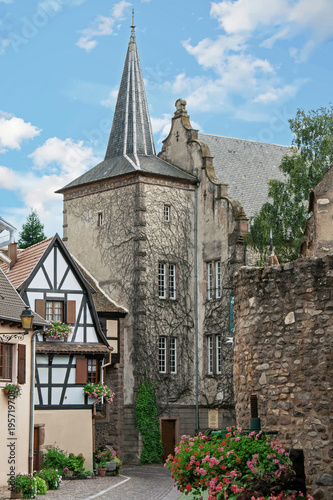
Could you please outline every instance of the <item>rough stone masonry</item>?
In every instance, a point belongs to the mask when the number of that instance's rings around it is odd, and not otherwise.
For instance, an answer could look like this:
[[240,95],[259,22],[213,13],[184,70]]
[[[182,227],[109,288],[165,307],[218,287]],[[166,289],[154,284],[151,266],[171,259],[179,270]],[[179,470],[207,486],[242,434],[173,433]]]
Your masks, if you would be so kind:
[[279,438],[286,448],[303,449],[305,457],[305,468],[308,490],[317,500],[333,498],[332,391],[333,290],[333,253],[323,258],[307,258],[283,265],[261,268],[243,267],[235,277],[235,325],[234,370],[235,401],[238,426],[249,427],[249,399],[251,394],[257,394],[259,405],[259,415],[264,430],[277,430]]

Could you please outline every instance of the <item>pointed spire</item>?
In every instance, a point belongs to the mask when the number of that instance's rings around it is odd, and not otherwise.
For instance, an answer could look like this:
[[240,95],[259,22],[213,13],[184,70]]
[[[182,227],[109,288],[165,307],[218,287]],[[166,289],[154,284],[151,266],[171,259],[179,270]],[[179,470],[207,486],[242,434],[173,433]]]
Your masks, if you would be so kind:
[[150,119],[139,58],[135,35],[134,14],[134,9],[132,15],[131,34],[119,89],[110,136],[105,156],[105,160],[120,156],[124,156],[136,169],[140,169],[140,162],[139,155],[155,155],[155,149]]

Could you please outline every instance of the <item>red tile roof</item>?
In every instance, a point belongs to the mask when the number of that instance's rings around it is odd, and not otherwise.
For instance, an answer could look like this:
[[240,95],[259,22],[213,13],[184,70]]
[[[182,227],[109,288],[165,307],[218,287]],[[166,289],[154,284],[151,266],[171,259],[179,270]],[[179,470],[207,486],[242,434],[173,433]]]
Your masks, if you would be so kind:
[[53,238],[51,237],[27,248],[18,251],[17,255],[18,259],[12,268],[8,271],[8,264],[2,264],[1,268],[14,287],[14,288],[18,289],[23,282],[29,277],[31,273],[49,245]]

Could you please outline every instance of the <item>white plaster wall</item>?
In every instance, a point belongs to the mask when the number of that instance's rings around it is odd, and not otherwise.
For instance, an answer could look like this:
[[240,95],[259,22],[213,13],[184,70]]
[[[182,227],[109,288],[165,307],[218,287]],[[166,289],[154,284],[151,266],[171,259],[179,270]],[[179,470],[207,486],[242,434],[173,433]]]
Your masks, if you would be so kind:
[[[12,437],[8,431],[8,396],[4,394],[2,389],[7,383],[3,381],[0,382],[0,413],[1,417],[0,424],[0,487],[7,484],[8,475],[12,470],[16,474],[20,472],[28,472],[29,438],[29,422],[30,394],[31,366],[30,362],[31,356],[31,334],[24,337],[24,340],[19,342],[26,345],[26,383],[21,385],[23,390],[21,397],[14,399],[15,411],[10,412],[14,417],[10,416],[10,419],[14,418],[15,427],[9,429],[15,433]],[[17,332],[22,332],[22,330],[6,327],[0,324],[0,333]],[[13,368],[13,382],[17,383],[17,364],[15,360]],[[10,455],[10,451],[9,443],[12,443],[12,452],[15,452],[15,458]],[[16,462],[9,463],[8,461],[14,459]],[[16,353],[14,358],[17,359]]]
[[85,463],[84,465],[86,470],[92,470],[93,464],[92,460],[93,448],[92,413],[91,409],[85,410],[35,410],[34,414],[35,424],[45,424],[45,446],[58,446],[65,451],[76,454],[82,453],[85,458]]

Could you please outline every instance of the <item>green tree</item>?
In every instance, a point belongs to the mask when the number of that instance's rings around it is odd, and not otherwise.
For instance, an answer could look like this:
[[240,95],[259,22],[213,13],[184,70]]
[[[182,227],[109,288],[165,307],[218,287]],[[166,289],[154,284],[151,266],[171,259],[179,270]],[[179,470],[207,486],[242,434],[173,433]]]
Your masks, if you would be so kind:
[[36,211],[32,210],[30,214],[28,215],[26,223],[22,225],[22,230],[19,235],[18,248],[23,249],[35,244],[47,238],[44,233],[44,226],[41,222]]
[[273,200],[264,204],[259,213],[255,215],[251,222],[250,233],[246,239],[246,243],[253,247],[260,255],[259,264],[266,263],[269,254],[270,228],[273,232],[274,250],[280,262],[295,260],[299,255],[300,244],[303,238],[303,233],[308,215],[308,201],[310,192],[326,173],[333,161],[333,105],[329,107],[312,110],[308,113],[299,109],[294,119],[289,120],[290,126],[293,136],[291,154],[284,156],[279,168],[285,174],[285,182],[273,180],[269,182],[269,197]]
[[157,463],[161,462],[161,458],[163,454],[163,448],[159,424],[158,408],[153,385],[146,380],[144,380],[138,390],[136,406],[136,420],[138,429],[141,433],[142,441],[144,446],[141,454],[140,461],[142,464]]

